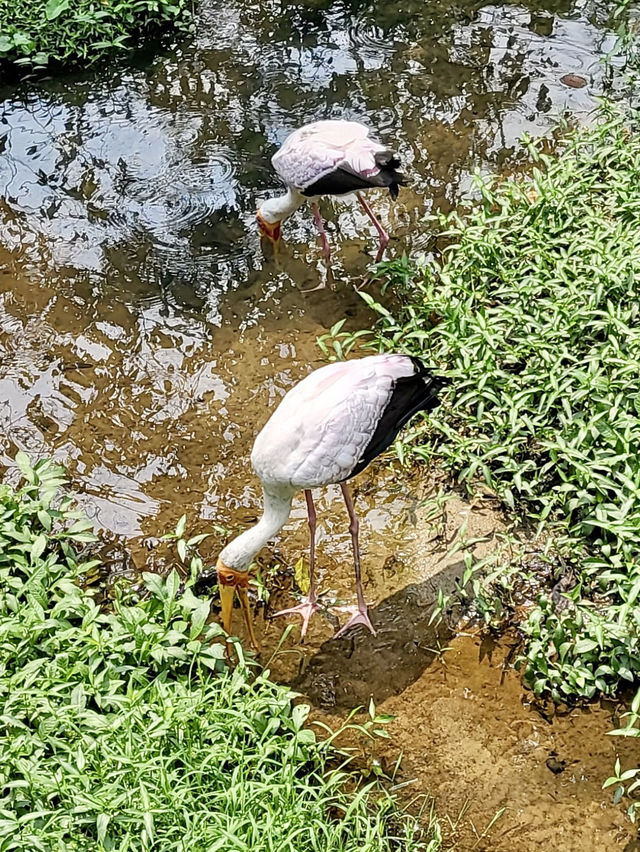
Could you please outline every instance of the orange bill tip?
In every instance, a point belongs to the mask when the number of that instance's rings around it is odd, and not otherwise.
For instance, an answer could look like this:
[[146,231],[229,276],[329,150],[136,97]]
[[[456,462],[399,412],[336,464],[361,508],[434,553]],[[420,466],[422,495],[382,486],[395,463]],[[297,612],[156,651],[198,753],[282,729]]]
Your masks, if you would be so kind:
[[262,234],[275,243],[280,239],[281,233],[281,222],[271,223],[267,222],[258,210],[257,217],[259,229]]

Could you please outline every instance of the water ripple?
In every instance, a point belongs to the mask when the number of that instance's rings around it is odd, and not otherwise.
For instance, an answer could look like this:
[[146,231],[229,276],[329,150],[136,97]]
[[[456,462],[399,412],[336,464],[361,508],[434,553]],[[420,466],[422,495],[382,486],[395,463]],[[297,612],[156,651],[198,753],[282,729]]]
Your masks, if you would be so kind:
[[127,187],[126,204],[112,211],[110,219],[123,225],[152,234],[159,244],[169,248],[176,236],[187,234],[195,227],[210,219],[217,210],[235,208],[237,201],[234,168],[230,153],[219,151],[208,158],[206,162],[182,163],[172,171],[159,176],[154,181],[132,180]]
[[367,17],[363,16],[353,20],[349,30],[349,38],[356,51],[359,62],[368,70],[383,68],[396,49],[395,38],[381,26],[377,25]]

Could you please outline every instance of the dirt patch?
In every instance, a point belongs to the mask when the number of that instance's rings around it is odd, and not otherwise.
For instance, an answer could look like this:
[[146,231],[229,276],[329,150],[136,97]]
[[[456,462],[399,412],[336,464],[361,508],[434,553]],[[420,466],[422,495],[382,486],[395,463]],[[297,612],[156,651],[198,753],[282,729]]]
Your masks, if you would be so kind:
[[[294,643],[299,634],[297,622],[287,644],[299,657],[277,658],[272,665],[273,675],[281,679],[293,680],[293,686],[309,696],[315,705],[327,709],[339,708],[349,710],[374,698],[377,703],[401,692],[417,679],[431,662],[444,636],[442,628],[435,628],[430,619],[440,590],[448,594],[462,577],[464,566],[461,555],[453,546],[463,532],[468,539],[477,541],[471,550],[478,559],[495,547],[495,534],[505,527],[502,517],[492,500],[473,505],[457,496],[451,496],[441,514],[434,517],[432,503],[420,495],[421,487],[405,483],[402,497],[404,508],[398,524],[387,524],[378,530],[371,526],[370,510],[362,512],[368,527],[363,537],[365,593],[370,604],[370,614],[377,636],[358,630],[339,640],[332,639],[337,620],[316,616],[304,645]],[[350,602],[355,600],[352,560],[348,550],[336,561],[335,537],[331,540],[333,564],[324,576],[344,599]],[[266,643],[274,645],[282,630],[279,619],[265,626],[263,636]],[[366,478],[363,487],[357,490],[358,504],[367,506]],[[350,546],[344,527],[344,545]],[[278,599],[278,605],[288,603],[286,599]]]
[[[495,646],[472,635],[455,638],[443,660],[436,660],[408,689],[381,705],[381,711],[396,714],[388,755],[403,751],[404,757],[400,781],[414,779],[410,789],[434,796],[438,813],[447,815],[454,825],[442,820],[449,844],[458,851],[524,852],[552,849],[567,852],[599,852],[630,849],[636,832],[620,808],[612,806],[611,791],[600,789],[619,754],[623,766],[638,765],[640,749],[637,743],[605,736],[616,724],[616,704],[609,702],[571,709],[536,708],[530,693],[525,693],[508,659],[513,653],[507,641]],[[506,809],[485,838],[482,834],[495,814]]]
[[[536,700],[530,692],[524,690],[514,664],[519,642],[515,637],[497,640],[468,633],[450,639],[444,652],[422,656],[422,671],[394,696],[376,703],[377,711],[396,717],[389,727],[390,739],[364,745],[355,737],[347,736],[348,744],[359,746],[364,767],[376,762],[391,777],[404,804],[413,809],[433,800],[443,831],[443,848],[463,852],[530,852],[555,849],[564,852],[631,852],[637,849],[637,832],[620,807],[613,806],[611,790],[601,790],[618,756],[623,767],[636,766],[640,760],[639,743],[607,736],[607,732],[618,725],[623,706],[609,700],[571,709]],[[371,671],[362,672],[363,649],[359,653],[336,655],[332,658],[349,693],[364,700]],[[307,683],[311,697],[327,706],[336,692],[325,673],[319,673],[311,663]],[[382,654],[379,668],[388,674],[383,686],[374,682],[371,694],[380,696],[402,684],[402,670]],[[340,725],[344,715],[317,711],[315,718],[335,728]],[[397,664],[407,655],[396,657]]]
[[[439,589],[450,590],[464,571],[460,553],[450,552],[463,531],[468,540],[481,539],[473,548],[478,559],[496,546],[496,535],[505,527],[501,516],[490,499],[475,505],[456,497],[450,500],[439,522],[434,522],[425,503],[418,503],[412,526],[405,522],[401,537],[370,538],[367,562],[369,596],[377,601],[371,615],[379,634],[374,638],[361,631],[337,641],[330,639],[331,625],[317,617],[305,647],[288,641],[289,653],[273,662],[273,673],[287,679],[316,706],[320,719],[337,727],[348,710],[374,699],[379,712],[393,714],[389,742],[375,754],[388,772],[402,753],[401,771],[394,777],[408,803],[418,795],[432,797],[444,831],[445,847],[459,851],[514,852],[554,849],[564,852],[631,852],[636,833],[621,807],[613,807],[611,790],[602,791],[602,782],[610,775],[617,755],[626,768],[640,762],[640,744],[606,736],[616,726],[624,705],[606,701],[579,708],[561,708],[537,700],[523,686],[514,665],[520,647],[517,637],[495,640],[470,633],[453,638],[429,622]],[[396,576],[385,577],[385,564],[398,566]],[[345,588],[350,576],[341,565],[340,582]],[[275,622],[265,628],[265,638],[280,627]]]

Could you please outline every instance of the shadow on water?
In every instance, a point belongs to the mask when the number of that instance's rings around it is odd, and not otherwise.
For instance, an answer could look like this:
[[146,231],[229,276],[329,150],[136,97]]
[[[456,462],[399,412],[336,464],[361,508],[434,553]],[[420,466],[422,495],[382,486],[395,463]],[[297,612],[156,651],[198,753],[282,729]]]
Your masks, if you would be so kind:
[[[315,339],[344,318],[346,330],[367,327],[374,320],[355,291],[371,260],[374,237],[362,212],[349,202],[324,206],[335,251],[337,292],[303,292],[324,280],[320,252],[309,214],[301,209],[284,227],[286,242],[278,256],[264,255],[254,223],[258,200],[279,191],[269,158],[291,128],[324,117],[353,117],[369,123],[399,151],[413,180],[394,206],[382,194],[371,199],[393,234],[390,256],[428,252],[434,233],[425,215],[450,208],[473,191],[473,170],[510,172],[526,161],[519,137],[548,133],[561,118],[587,122],[608,80],[601,59],[615,45],[609,22],[614,3],[577,0],[495,4],[476,0],[417,2],[232,0],[224,5],[202,0],[196,38],[160,55],[118,62],[89,73],[0,85],[0,462],[8,466],[17,448],[64,461],[80,500],[97,527],[125,544],[129,557],[114,559],[114,575],[153,566],[159,538],[186,512],[189,532],[208,531],[213,521],[235,532],[255,520],[260,495],[248,462],[253,437],[283,393],[322,360]],[[482,819],[506,791],[496,780],[495,764],[540,807],[540,797],[557,795],[515,749],[510,762],[533,772],[531,785],[500,761],[500,743],[519,714],[521,691],[516,679],[476,704],[463,697],[465,685],[496,681],[490,663],[462,650],[436,658],[428,614],[437,589],[457,569],[444,558],[452,537],[467,518],[469,535],[491,536],[501,525],[497,512],[458,504],[444,538],[435,538],[423,511],[429,488],[407,480],[397,466],[384,459],[357,478],[357,506],[362,522],[365,593],[374,602],[378,636],[329,641],[335,627],[318,618],[305,646],[294,645],[279,676],[290,677],[295,657],[298,686],[325,708],[343,708],[373,697],[400,716],[393,742],[448,813],[460,798],[447,784],[449,771],[465,791],[485,783],[478,766],[499,791],[478,811]],[[338,489],[328,489],[317,501],[320,588],[334,598],[351,601],[353,589],[349,535]],[[584,826],[607,843],[594,848],[621,849],[625,831],[596,788],[612,759],[610,738],[594,758],[579,804],[585,805]],[[289,526],[276,542],[277,560],[288,570],[308,548],[303,501],[296,501]],[[559,847],[544,837],[539,848],[590,849],[565,840],[573,817],[542,808],[552,829],[565,833]],[[262,624],[266,650],[275,649],[284,627],[280,619]],[[485,730],[487,752],[455,749],[461,736],[475,744]],[[215,537],[203,544],[208,562],[214,561],[221,540]],[[272,588],[273,610],[290,599],[285,588]],[[528,837],[537,837],[533,818],[521,824]],[[594,729],[602,741],[608,720],[602,715]],[[464,723],[460,732],[444,723],[457,717]],[[459,849],[484,848],[473,840]],[[500,724],[491,726],[499,705]]]

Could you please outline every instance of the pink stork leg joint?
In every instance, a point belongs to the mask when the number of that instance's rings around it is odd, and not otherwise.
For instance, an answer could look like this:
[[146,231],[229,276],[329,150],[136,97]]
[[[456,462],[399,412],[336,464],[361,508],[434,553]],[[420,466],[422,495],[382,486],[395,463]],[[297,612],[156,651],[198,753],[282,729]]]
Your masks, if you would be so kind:
[[328,238],[320,212],[317,203],[313,202],[312,204],[313,218],[320,235],[322,244],[322,251],[327,267],[329,267],[331,256],[331,249]]
[[359,201],[364,210],[374,225],[379,236],[379,247],[376,259],[376,263],[381,261],[389,241],[389,236],[373,212],[370,206],[362,194],[359,192],[356,194]]
[[333,638],[339,638],[353,628],[360,625],[365,627],[375,636],[376,632],[370,620],[366,603],[364,597],[362,585],[359,544],[358,538],[359,530],[359,522],[355,513],[353,502],[347,486],[343,481],[341,488],[350,519],[350,529],[354,559],[357,594],[357,607],[350,607],[346,610],[353,612],[352,616],[336,634]]

